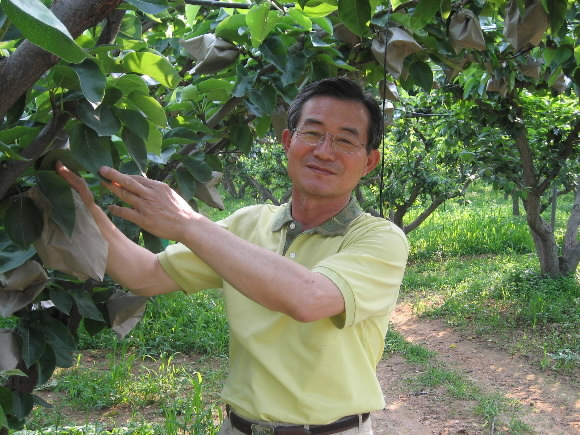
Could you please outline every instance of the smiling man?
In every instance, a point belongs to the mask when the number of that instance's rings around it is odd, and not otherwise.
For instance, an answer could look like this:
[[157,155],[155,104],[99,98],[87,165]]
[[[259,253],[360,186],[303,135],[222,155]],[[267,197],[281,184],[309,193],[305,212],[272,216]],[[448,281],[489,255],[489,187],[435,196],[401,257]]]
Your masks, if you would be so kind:
[[101,174],[112,182],[105,186],[131,207],[111,206],[111,213],[131,221],[161,238],[177,241],[158,256],[131,242],[116,228],[97,205],[85,183],[59,163],[57,170],[80,194],[109,244],[107,274],[134,293],[151,296],[180,290],[190,293],[210,288],[223,288],[230,331],[229,375],[221,394],[228,412],[219,434],[372,434],[370,412],[384,408],[384,400],[375,369],[382,355],[389,319],[396,303],[408,255],[408,245],[403,232],[389,221],[364,214],[351,195],[361,178],[375,168],[380,158],[378,148],[382,133],[382,114],[376,101],[351,80],[334,77],[305,86],[290,107],[288,129],[283,132],[283,144],[288,160],[288,172],[293,185],[291,203],[280,206],[264,205],[245,207],[216,224],[192,210],[185,201],[164,183],[122,174],[111,168],[101,168]]

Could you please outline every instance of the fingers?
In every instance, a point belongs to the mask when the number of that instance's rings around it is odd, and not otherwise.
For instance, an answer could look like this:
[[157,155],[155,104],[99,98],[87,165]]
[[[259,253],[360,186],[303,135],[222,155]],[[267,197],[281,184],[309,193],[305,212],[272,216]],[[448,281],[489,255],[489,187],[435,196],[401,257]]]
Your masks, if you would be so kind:
[[61,162],[57,160],[56,166],[56,170],[57,174],[61,176],[74,190],[78,192],[85,205],[89,206],[94,203],[94,198],[84,179],[71,171]]
[[120,187],[138,196],[142,196],[147,193],[147,188],[152,181],[140,176],[127,175],[109,167],[101,167],[99,171],[101,175],[110,181],[109,185]]

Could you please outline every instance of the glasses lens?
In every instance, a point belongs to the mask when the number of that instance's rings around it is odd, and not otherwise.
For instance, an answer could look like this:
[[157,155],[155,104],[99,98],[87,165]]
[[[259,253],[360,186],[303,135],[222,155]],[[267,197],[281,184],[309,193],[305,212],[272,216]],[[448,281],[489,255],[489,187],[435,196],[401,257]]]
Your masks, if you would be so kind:
[[357,152],[361,147],[360,143],[355,139],[347,136],[341,135],[335,135],[333,139],[333,144],[335,151],[347,154],[351,154]]
[[[358,152],[362,148],[362,144],[354,137],[342,134],[330,135],[332,139],[332,146],[335,151],[345,154],[350,154]],[[316,146],[322,143],[327,133],[323,131],[312,128],[301,128],[295,130],[299,140],[308,145],[312,146]]]

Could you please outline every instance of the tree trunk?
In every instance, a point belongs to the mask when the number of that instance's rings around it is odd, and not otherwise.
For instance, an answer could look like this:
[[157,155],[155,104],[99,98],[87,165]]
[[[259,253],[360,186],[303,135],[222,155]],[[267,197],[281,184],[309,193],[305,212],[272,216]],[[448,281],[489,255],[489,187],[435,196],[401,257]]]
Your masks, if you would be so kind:
[[580,262],[580,241],[578,241],[578,231],[580,224],[580,177],[578,177],[574,204],[571,211],[570,217],[567,224],[567,230],[564,239],[562,252],[562,256],[560,259],[560,272],[565,275],[574,274]]
[[516,146],[519,152],[522,165],[524,181],[528,191],[525,206],[527,222],[529,227],[539,260],[541,273],[545,275],[560,275],[558,252],[553,229],[541,216],[541,198],[542,192],[538,189],[532,153],[527,136],[527,129],[523,124],[515,126],[514,131]]

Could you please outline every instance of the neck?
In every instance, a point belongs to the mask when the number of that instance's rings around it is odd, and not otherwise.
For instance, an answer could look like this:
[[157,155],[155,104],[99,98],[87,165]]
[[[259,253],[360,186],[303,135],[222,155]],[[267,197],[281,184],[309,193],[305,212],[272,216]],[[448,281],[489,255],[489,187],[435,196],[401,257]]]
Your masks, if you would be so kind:
[[308,230],[321,224],[339,213],[348,203],[351,197],[327,199],[323,200],[317,199],[310,199],[302,198],[298,195],[292,197],[292,215],[293,219],[301,224],[304,230]]

